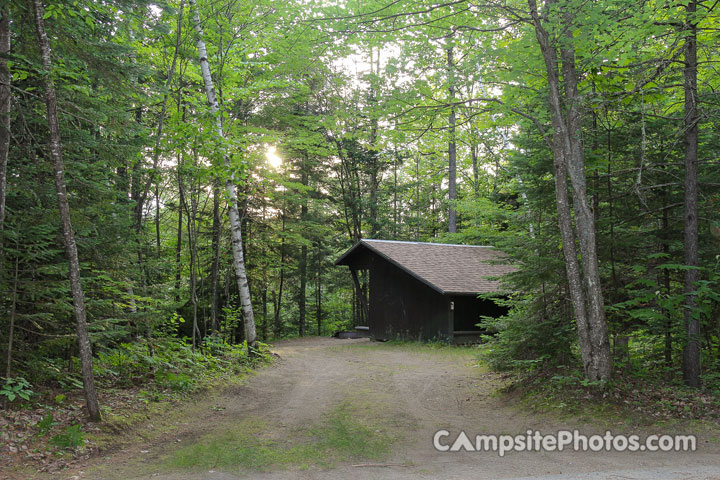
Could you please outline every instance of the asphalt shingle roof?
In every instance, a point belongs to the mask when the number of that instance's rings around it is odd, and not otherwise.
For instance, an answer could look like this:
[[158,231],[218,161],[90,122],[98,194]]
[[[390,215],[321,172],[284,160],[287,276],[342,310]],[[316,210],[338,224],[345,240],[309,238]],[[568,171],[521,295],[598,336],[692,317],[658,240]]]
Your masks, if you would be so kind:
[[516,267],[507,264],[495,263],[508,258],[505,254],[491,246],[477,246],[362,239],[336,261],[336,265],[346,265],[348,256],[362,246],[379,255],[440,292],[444,294],[466,294],[493,293],[501,291],[501,284],[499,280],[490,279],[490,277],[500,277],[505,274],[516,271]]

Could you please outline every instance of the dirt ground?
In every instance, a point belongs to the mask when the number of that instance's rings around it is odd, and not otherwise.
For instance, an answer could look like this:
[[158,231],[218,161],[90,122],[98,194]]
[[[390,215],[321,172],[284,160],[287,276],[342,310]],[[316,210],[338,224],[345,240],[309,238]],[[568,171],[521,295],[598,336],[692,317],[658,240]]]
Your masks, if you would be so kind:
[[[188,410],[168,419],[165,426],[149,425],[147,437],[135,439],[116,451],[94,459],[72,471],[42,478],[110,480],[117,479],[169,480],[192,479],[225,480],[248,478],[264,480],[287,479],[432,479],[502,479],[506,478],[577,479],[720,479],[720,445],[699,435],[697,452],[682,453],[552,452],[511,452],[502,458],[493,452],[441,453],[433,448],[432,437],[439,428],[450,431],[452,440],[461,429],[471,437],[482,434],[521,434],[529,429],[552,433],[560,429],[578,429],[584,434],[603,433],[608,426],[561,421],[552,415],[534,414],[505,403],[502,396],[493,394],[500,381],[497,376],[473,365],[471,350],[380,344],[362,340],[307,338],[276,343],[274,349],[281,357],[274,365],[262,369],[241,386],[229,389],[221,395],[202,399]],[[393,438],[389,454],[380,461],[347,462],[329,467],[285,465],[257,470],[207,469],[200,471],[174,470],[163,462],[178,449],[234,428],[245,428],[249,421],[262,421],[261,435],[278,438],[324,420],[336,406],[349,403],[365,423],[383,426],[383,431]],[[649,433],[618,425],[614,433]],[[670,434],[678,432],[658,430]]]

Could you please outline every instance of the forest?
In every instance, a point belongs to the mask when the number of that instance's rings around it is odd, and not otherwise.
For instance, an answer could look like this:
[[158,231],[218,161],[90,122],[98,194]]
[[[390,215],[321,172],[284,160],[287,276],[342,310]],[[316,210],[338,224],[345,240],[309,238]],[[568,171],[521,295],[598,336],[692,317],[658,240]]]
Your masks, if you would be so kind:
[[[0,26],[0,290],[0,398],[7,409],[44,392],[83,391],[90,419],[102,418],[97,391],[123,380],[122,358],[141,357],[156,380],[174,386],[211,357],[229,354],[248,364],[274,340],[295,336],[326,336],[364,323],[360,299],[346,270],[332,266],[335,259],[362,237],[494,246],[507,253],[519,270],[505,279],[510,313],[502,318],[478,318],[488,333],[483,360],[497,370],[528,372],[571,366],[588,382],[604,383],[621,370],[670,384],[716,391],[720,381],[720,77],[720,6],[703,0],[478,0],[290,0],[27,0],[2,3]],[[155,366],[170,353],[177,362],[161,376]],[[182,367],[184,354],[196,367]]]

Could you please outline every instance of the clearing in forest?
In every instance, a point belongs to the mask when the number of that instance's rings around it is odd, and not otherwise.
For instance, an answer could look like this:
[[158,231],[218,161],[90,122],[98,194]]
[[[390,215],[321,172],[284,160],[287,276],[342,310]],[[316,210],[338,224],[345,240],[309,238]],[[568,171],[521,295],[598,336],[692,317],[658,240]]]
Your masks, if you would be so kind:
[[[474,349],[413,344],[384,344],[361,340],[306,338],[276,343],[275,350],[280,356],[274,365],[261,370],[244,384],[188,407],[173,425],[102,458],[97,458],[66,477],[77,479],[154,479],[158,480],[255,478],[260,479],[299,479],[454,478],[459,479],[524,478],[571,479],[631,478],[635,479],[720,478],[720,449],[716,443],[699,436],[698,451],[690,453],[546,452],[511,452],[502,458],[493,452],[442,453],[433,449],[433,434],[440,429],[470,434],[521,434],[530,429],[547,433],[576,428],[589,435],[604,432],[608,425],[575,423],[559,420],[555,416],[526,412],[494,393],[502,380],[475,364]],[[610,427],[616,433],[641,433],[624,424]]]

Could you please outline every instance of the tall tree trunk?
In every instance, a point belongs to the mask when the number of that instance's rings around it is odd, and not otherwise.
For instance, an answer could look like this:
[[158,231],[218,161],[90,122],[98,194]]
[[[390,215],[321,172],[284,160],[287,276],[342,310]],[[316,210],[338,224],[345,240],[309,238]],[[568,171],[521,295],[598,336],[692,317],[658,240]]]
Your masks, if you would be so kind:
[[421,186],[419,170],[420,166],[420,153],[416,154],[415,171],[415,181],[416,187],[415,191],[416,203],[416,208],[415,237],[415,241],[419,241],[420,235],[420,217],[421,219],[420,210],[421,210],[420,203],[420,184]]
[[[256,342],[256,330],[250,292],[245,265],[243,246],[241,218],[238,207],[235,175],[231,173],[232,169],[229,157],[223,152],[224,163],[228,170],[228,177],[225,185],[227,193],[234,266],[243,316],[245,333],[245,338],[250,346]],[[189,0],[189,4],[194,8],[194,27],[197,34],[197,46],[199,54],[199,59],[207,97],[211,111],[216,120],[216,131],[219,138],[224,138],[222,121],[210,71],[203,31],[200,21],[199,10],[195,0]]]
[[602,289],[597,251],[595,217],[588,201],[584,154],[582,142],[582,127],[581,108],[578,90],[578,77],[575,62],[575,53],[570,44],[572,40],[572,32],[567,28],[566,39],[567,44],[561,48],[562,68],[565,85],[566,121],[567,125],[566,133],[570,147],[570,154],[568,158],[568,170],[572,188],[572,194],[576,225],[576,230],[582,261],[582,270],[586,295],[589,330],[593,351],[593,369],[590,378],[606,380],[610,377],[612,366],[609,337],[604,307],[604,297]]
[[[568,43],[562,46],[561,52],[563,75],[565,82],[565,97],[562,97],[557,47],[551,44],[550,38],[542,23],[535,0],[528,0],[537,39],[545,62],[549,93],[548,102],[553,128],[552,147],[554,158],[556,201],[570,295],[576,319],[580,348],[586,376],[590,380],[608,380],[611,373],[610,345],[604,311],[604,302],[601,287],[596,249],[594,219],[587,199],[584,160],[581,138],[581,124],[580,107],[577,92],[577,77],[574,61],[574,52],[570,45],[572,38],[565,39]],[[573,229],[567,178],[569,174],[573,189],[573,204],[577,229],[577,236],[583,268],[581,273],[576,246],[576,235]],[[570,22],[565,16],[563,22]],[[546,5],[556,2],[550,0]],[[573,31],[566,25],[568,32]]]
[[[457,227],[456,222],[457,208],[456,203],[457,199],[456,184],[456,140],[455,136],[456,124],[456,117],[455,106],[452,105],[450,111],[448,119],[449,136],[448,147],[448,166],[449,170],[448,179],[448,197],[449,201],[448,220],[448,233],[457,233]],[[455,88],[454,67],[453,48],[451,45],[447,50],[448,89],[449,93],[449,102],[452,104],[455,102]]]
[[54,169],[54,178],[57,195],[63,237],[69,265],[69,277],[77,326],[77,335],[86,405],[90,421],[101,421],[101,415],[94,381],[92,352],[87,323],[84,296],[80,276],[80,268],[74,234],[71,223],[69,203],[67,197],[62,149],[57,111],[57,101],[55,87],[51,77],[52,65],[49,42],[44,27],[42,0],[32,0],[39,48],[44,72],[43,83],[50,135],[49,139],[50,151]]
[[268,335],[268,329],[267,306],[267,285],[265,284],[262,291],[262,308],[263,322],[261,331],[262,341],[267,343]]
[[[377,108],[378,106],[379,88],[378,81],[380,73],[380,47],[377,51],[377,55],[373,62],[373,51],[371,46],[370,55],[371,74],[373,73],[371,81],[370,96],[371,109],[370,116],[371,129],[369,142],[371,158],[370,162],[369,208],[370,238],[376,238],[379,232],[378,198],[378,194],[380,178],[380,154],[378,146],[378,136],[379,128]],[[358,226],[358,241],[361,236],[361,230]],[[362,190],[358,184],[358,195],[361,195]]]
[[[176,170],[179,200],[178,198],[178,215],[176,244],[175,255],[175,301],[180,302],[180,294],[182,271],[182,265],[181,261],[183,230],[184,226],[183,219],[183,213],[185,201],[184,190],[184,182],[182,176],[182,171],[184,163],[184,153],[180,149],[177,154],[177,163]],[[178,110],[182,110],[182,122],[184,123],[186,119],[186,109],[181,106],[182,102],[180,90],[177,101]]]
[[190,297],[193,317],[192,324],[192,350],[195,351],[196,345],[196,333],[198,329],[198,310],[197,287],[197,231],[196,227],[197,207],[197,201],[196,197],[193,193],[192,185],[189,193],[190,201],[189,207],[186,201],[182,206],[185,210],[187,215],[187,231],[188,245],[190,260],[190,273],[189,277],[190,281]]
[[17,299],[19,264],[19,258],[16,256],[13,280],[13,286],[10,310],[9,315],[8,343],[7,348],[6,366],[5,377],[7,379],[11,378],[12,374],[12,359],[14,335],[15,320],[16,316]]
[[697,8],[697,0],[691,0],[686,7],[685,46],[684,86],[685,106],[685,155],[684,206],[684,264],[689,268],[685,270],[684,287],[685,299],[684,318],[687,337],[683,359],[683,375],[685,384],[694,387],[700,387],[700,326],[699,319],[693,315],[695,308],[695,296],[699,274],[697,268],[699,264],[698,253],[699,248],[698,231],[698,128],[697,93],[697,24],[694,18]]
[[161,244],[160,221],[160,198],[159,186],[156,182],[155,189],[155,219],[156,253],[156,258],[160,260],[161,252]]
[[399,216],[398,199],[398,171],[399,155],[397,151],[397,146],[394,150],[393,163],[393,239],[397,239],[398,237]]
[[5,5],[0,11],[0,126],[0,280],[2,277],[4,261],[4,227],[7,181],[7,167],[9,151],[10,135],[11,78],[7,64],[6,56],[10,53],[11,44],[10,39],[10,28],[9,5]]
[[319,337],[322,333],[322,286],[321,282],[322,268],[322,254],[321,243],[319,240],[317,244],[318,248],[317,254],[316,273],[316,283],[315,288],[316,292],[316,312],[317,334]]
[[[299,334],[301,337],[305,335],[306,325],[306,300],[307,278],[307,264],[308,248],[304,243],[301,247],[301,255],[299,264],[300,288],[298,295],[299,323]],[[301,206],[301,215],[302,229],[306,228],[305,223],[307,220],[308,207],[306,197]],[[301,182],[304,186],[308,186],[308,175],[306,162],[303,162],[301,176]]]
[[[473,188],[473,193],[475,198],[479,200],[479,176],[478,153],[478,149],[479,147],[477,143],[473,142],[470,147],[471,158],[472,162]],[[496,176],[498,173],[496,169]]]
[[308,250],[306,245],[301,245],[301,255],[299,268],[300,280],[300,287],[298,300],[299,316],[299,334],[301,337],[305,335],[306,325],[306,300],[307,278],[307,256]]
[[220,190],[218,184],[214,182],[213,189],[213,210],[212,239],[212,247],[213,257],[211,271],[211,330],[216,333],[219,329],[219,270],[222,222],[220,215]]
[[280,262],[279,283],[279,287],[274,308],[274,338],[278,338],[281,330],[281,323],[280,316],[282,305],[283,289],[284,285],[285,269],[284,270],[285,262],[285,239],[284,234],[286,225],[284,212],[281,212],[281,231],[283,235],[281,239],[280,250]]
[[183,221],[183,215],[185,199],[184,198],[184,186],[180,171],[182,167],[182,155],[178,155],[179,159],[177,169],[179,199],[178,204],[178,216],[175,258],[175,266],[176,270],[175,275],[175,299],[178,303],[180,299],[180,293],[182,269],[181,259],[183,231],[184,226]]
[[[663,194],[662,230],[663,234],[662,241],[662,251],[666,258],[670,258],[670,225],[667,199],[670,195],[667,187]],[[666,367],[672,367],[672,313],[670,309],[664,309],[665,320],[664,329],[664,356]],[[669,297],[671,293],[671,287],[670,270],[666,268],[662,271],[664,294]]]
[[[281,314],[285,274],[284,267],[281,267],[279,278],[279,286],[278,290],[276,303],[274,311],[274,336],[277,338],[280,333],[281,329]],[[281,262],[283,258],[284,260],[284,256],[281,256]]]

